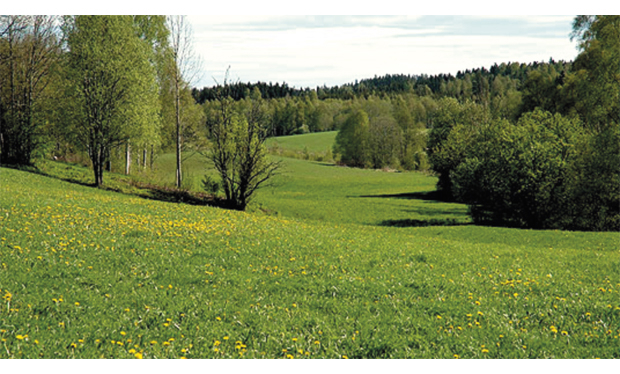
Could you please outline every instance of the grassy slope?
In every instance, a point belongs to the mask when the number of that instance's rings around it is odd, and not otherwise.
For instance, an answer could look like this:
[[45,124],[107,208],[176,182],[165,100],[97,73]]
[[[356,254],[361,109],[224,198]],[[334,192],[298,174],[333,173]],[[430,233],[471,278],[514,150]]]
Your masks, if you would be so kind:
[[276,145],[284,149],[295,151],[302,151],[306,149],[310,152],[324,152],[331,150],[338,132],[336,131],[331,131],[329,132],[325,132],[297,135],[285,136],[273,138],[269,138],[266,143],[267,147],[271,147]]
[[408,228],[377,227],[304,222],[210,208],[158,202],[98,190],[19,171],[0,168],[0,293],[3,303],[0,316],[1,357],[171,357],[395,357],[446,358],[516,357],[619,358],[620,327],[618,233],[585,233],[519,230],[469,226]]
[[[277,214],[283,217],[326,221],[336,223],[351,223],[377,225],[413,226],[432,224],[467,223],[472,222],[466,214],[466,206],[460,204],[444,203],[433,200],[429,193],[435,190],[436,178],[420,173],[391,173],[334,166],[334,164],[271,156],[284,164],[279,174],[271,181],[270,185],[258,191],[249,210],[256,211],[261,209],[269,214]],[[271,138],[267,142],[271,144],[276,143],[285,150],[298,151],[303,149],[306,145],[311,152],[320,152],[330,148],[338,132],[328,132]],[[205,172],[216,176],[203,156],[196,155],[189,158],[184,165],[186,182],[195,191],[202,191],[200,182]],[[170,185],[174,184],[175,154],[166,154],[157,158],[156,171],[151,178],[156,182]]]

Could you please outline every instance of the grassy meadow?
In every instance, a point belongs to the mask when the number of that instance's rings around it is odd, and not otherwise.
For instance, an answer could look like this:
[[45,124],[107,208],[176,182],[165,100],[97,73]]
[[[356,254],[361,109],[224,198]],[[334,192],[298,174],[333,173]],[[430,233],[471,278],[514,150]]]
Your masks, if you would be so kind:
[[[126,183],[128,177],[106,173],[103,181],[122,194],[19,170],[0,168],[0,358],[620,358],[620,233],[537,231],[471,225],[464,206],[434,200],[434,177],[418,173],[392,173],[338,167],[320,162],[283,158],[284,169],[270,186],[260,191],[249,213],[141,198],[143,191]],[[89,170],[73,165],[41,163],[42,172],[85,184],[93,178]],[[198,191],[205,164],[196,158],[194,166],[187,164]],[[158,158],[156,176],[169,168],[167,154]]]

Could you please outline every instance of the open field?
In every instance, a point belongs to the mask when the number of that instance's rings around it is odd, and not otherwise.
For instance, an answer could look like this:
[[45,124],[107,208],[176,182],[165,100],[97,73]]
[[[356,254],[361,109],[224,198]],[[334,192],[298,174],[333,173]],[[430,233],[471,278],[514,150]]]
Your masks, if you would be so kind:
[[283,149],[294,151],[302,151],[306,149],[310,152],[325,152],[332,149],[338,131],[331,131],[327,132],[322,132],[298,135],[275,137],[267,139],[266,143],[267,147],[277,146]]
[[[228,211],[215,208],[159,202],[86,187],[30,173],[2,168],[0,172],[0,296],[3,300],[0,315],[1,358],[156,358],[268,357],[273,358],[351,358],[374,357],[415,358],[620,358],[620,274],[619,233],[590,233],[522,230],[473,226],[393,227],[363,226],[310,219],[294,219]],[[336,168],[316,165],[327,170]]]

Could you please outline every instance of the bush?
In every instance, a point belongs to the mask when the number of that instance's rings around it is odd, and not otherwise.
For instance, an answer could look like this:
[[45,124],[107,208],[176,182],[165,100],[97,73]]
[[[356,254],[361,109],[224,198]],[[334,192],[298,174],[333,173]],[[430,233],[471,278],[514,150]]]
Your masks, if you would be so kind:
[[219,192],[220,188],[220,183],[209,175],[205,175],[202,181],[203,189],[208,193],[214,196]]
[[571,165],[576,159],[575,145],[583,138],[583,129],[578,121],[564,118],[560,115],[538,110],[525,114],[515,126],[505,121],[497,121],[482,130],[469,154],[450,174],[454,194],[456,198],[467,203],[474,222],[490,222],[513,226],[535,228],[564,228],[572,226],[572,213],[576,210],[570,192],[572,180],[570,176]]

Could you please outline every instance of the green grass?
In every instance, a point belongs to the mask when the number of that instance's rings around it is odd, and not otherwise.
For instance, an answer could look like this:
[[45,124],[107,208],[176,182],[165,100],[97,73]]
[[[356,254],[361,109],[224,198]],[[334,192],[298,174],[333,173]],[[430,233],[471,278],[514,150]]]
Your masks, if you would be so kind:
[[461,204],[446,203],[435,200],[432,193],[435,189],[436,178],[417,172],[396,173],[343,167],[332,164],[315,162],[286,158],[279,158],[283,163],[282,173],[273,179],[272,185],[258,191],[255,201],[256,205],[270,212],[276,212],[284,217],[325,221],[336,223],[349,223],[371,225],[402,226],[420,226],[470,223],[466,206]]
[[[297,221],[283,207],[280,217],[155,201],[96,189],[26,172],[0,168],[0,345],[0,358],[342,358],[558,358],[620,358],[620,274],[619,233],[537,231],[474,226],[388,227],[335,223],[335,219],[319,221],[316,213]],[[291,172],[280,187],[284,191],[317,189],[335,202],[337,193],[318,186],[339,175],[334,171],[358,173],[345,177],[367,186],[354,191],[347,181],[347,194],[415,192],[429,190],[433,182],[418,175],[349,170],[307,163],[294,166],[296,172],[322,170],[327,174],[296,183]],[[355,215],[380,216],[376,207],[353,211]],[[391,188],[392,178],[405,178],[408,189]],[[421,200],[430,210],[437,202]],[[377,203],[390,202],[390,198],[377,198]],[[391,201],[407,204],[411,198]]]
[[338,132],[336,131],[332,131],[328,132],[323,132],[307,134],[286,136],[271,138],[268,139],[266,143],[267,147],[277,146],[283,149],[294,151],[304,151],[305,148],[310,152],[320,153],[321,152],[325,152],[331,150]]

